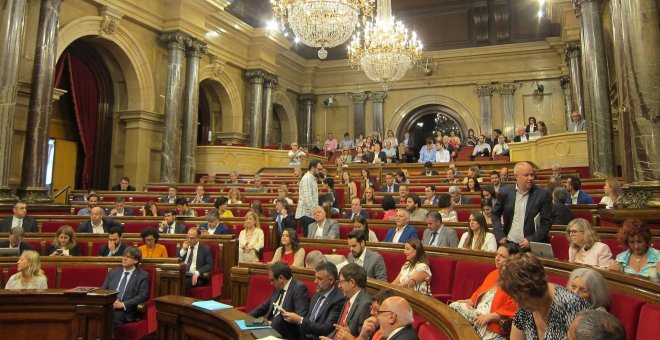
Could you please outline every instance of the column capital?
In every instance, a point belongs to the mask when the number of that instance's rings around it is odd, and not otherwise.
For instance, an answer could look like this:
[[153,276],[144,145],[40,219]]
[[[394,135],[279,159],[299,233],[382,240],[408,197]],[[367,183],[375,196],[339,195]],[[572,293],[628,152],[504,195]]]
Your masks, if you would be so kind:
[[570,87],[570,77],[567,75],[565,75],[560,77],[560,82],[562,89],[569,89]]
[[373,92],[370,92],[368,96],[374,103],[383,103],[387,95],[387,92],[385,91],[377,91]]
[[496,90],[496,86],[488,84],[489,85],[479,85],[475,87],[474,92],[480,97],[487,96],[491,96],[494,91]]
[[186,40],[186,56],[189,57],[194,57],[201,58],[201,56],[207,53],[208,49],[207,44],[196,39],[190,38]]
[[179,31],[175,31],[177,32],[172,32],[164,33],[160,35],[160,41],[165,44],[166,44],[169,50],[179,50],[184,51],[186,46],[186,40],[190,39],[189,36]]
[[244,75],[245,77],[250,83],[255,84],[263,84],[269,74],[265,71],[261,69],[256,69],[252,70],[247,70]]
[[582,12],[582,6],[588,3],[595,2],[596,2],[600,4],[603,0],[572,0],[574,11],[575,16],[579,18],[581,16]]
[[264,78],[265,83],[264,84],[265,87],[267,87],[271,88],[278,84],[278,78],[276,75],[272,74],[267,74]]
[[514,91],[516,90],[522,86],[522,84],[518,83],[501,83],[496,85],[496,90],[502,95],[513,95]]
[[124,16],[124,14],[112,8],[105,6],[101,6],[101,16],[103,20],[101,24],[101,28],[104,33],[111,35],[115,32],[120,23],[121,20]]
[[570,41],[566,42],[564,51],[565,57],[568,60],[572,58],[579,58],[581,55],[581,45],[580,41],[574,40],[575,41]]
[[368,96],[369,95],[365,92],[357,92],[355,93],[346,93],[346,95],[350,98],[351,98],[354,103],[354,104],[359,103],[363,103],[367,100]]
[[301,102],[309,104],[315,104],[317,101],[317,95],[311,93],[308,93],[304,94],[299,94],[298,97],[298,101]]

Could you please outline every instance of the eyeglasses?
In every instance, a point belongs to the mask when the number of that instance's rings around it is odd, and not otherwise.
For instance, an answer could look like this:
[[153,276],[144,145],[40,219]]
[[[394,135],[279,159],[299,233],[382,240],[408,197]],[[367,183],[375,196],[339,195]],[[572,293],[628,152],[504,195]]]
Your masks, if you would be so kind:
[[380,310],[375,313],[378,315],[379,315],[383,313],[393,313],[393,311],[385,310]]
[[579,230],[568,230],[567,233],[569,235],[573,235],[578,233],[582,233],[585,231]]

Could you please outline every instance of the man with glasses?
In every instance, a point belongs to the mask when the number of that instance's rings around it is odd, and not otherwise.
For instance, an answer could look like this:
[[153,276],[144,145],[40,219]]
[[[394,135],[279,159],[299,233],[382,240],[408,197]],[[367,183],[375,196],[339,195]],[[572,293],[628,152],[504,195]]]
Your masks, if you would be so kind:
[[208,279],[204,277],[204,274],[211,271],[214,265],[213,260],[212,253],[209,247],[199,243],[199,238],[202,232],[197,228],[190,228],[187,232],[187,236],[180,249],[177,250],[177,254],[186,265],[186,272],[185,287],[188,288],[203,286],[208,283]]
[[308,225],[314,222],[313,213],[314,208],[318,206],[319,202],[318,186],[317,179],[322,172],[323,166],[319,160],[312,160],[309,164],[308,171],[302,178],[299,184],[299,198],[295,216],[296,220],[300,220],[300,224],[303,231],[303,235],[308,235]]
[[[339,329],[346,326],[351,335],[355,337],[359,335],[363,324],[369,316],[372,297],[366,290],[367,277],[366,272],[362,267],[354,263],[351,263],[344,266],[339,273],[339,287],[346,299],[339,319],[337,323]],[[335,337],[336,330],[327,337],[333,339],[337,339],[340,337]]]
[[576,132],[585,131],[585,120],[583,120],[581,114],[578,112],[572,112],[571,116],[571,120],[568,124],[567,132]]
[[114,311],[113,323],[115,328],[129,322],[134,322],[139,320],[137,309],[138,305],[147,301],[149,297],[149,274],[138,267],[142,258],[142,252],[136,247],[130,247],[125,250],[122,262],[122,267],[110,271],[105,279],[101,289],[106,290],[114,290],[118,291],[117,300],[113,303]]
[[90,220],[80,223],[78,227],[77,232],[82,233],[91,233],[102,234],[107,233],[114,227],[118,227],[123,231],[123,227],[120,223],[108,218],[103,217],[104,213],[103,209],[97,206],[92,208],[90,212]]
[[382,339],[393,340],[415,340],[419,339],[416,330],[412,327],[413,319],[413,312],[411,307],[407,300],[402,297],[394,296],[384,300],[375,316],[368,319],[363,327],[359,339],[368,339],[375,331],[379,327],[382,335]]

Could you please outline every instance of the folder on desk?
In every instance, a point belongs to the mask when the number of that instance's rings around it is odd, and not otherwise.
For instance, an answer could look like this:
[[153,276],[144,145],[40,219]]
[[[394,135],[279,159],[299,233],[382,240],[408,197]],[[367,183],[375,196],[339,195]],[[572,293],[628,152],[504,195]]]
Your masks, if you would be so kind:
[[205,301],[197,301],[192,303],[192,305],[201,308],[209,310],[216,310],[229,309],[233,308],[233,306],[221,303],[214,300],[209,300]]
[[251,332],[253,336],[257,339],[264,340],[272,340],[285,339],[278,332],[271,328],[267,329],[263,329],[253,330]]
[[250,326],[246,325],[246,320],[235,320],[236,324],[238,325],[241,330],[252,330],[265,329],[269,329],[272,327],[271,326],[267,324],[258,326]]

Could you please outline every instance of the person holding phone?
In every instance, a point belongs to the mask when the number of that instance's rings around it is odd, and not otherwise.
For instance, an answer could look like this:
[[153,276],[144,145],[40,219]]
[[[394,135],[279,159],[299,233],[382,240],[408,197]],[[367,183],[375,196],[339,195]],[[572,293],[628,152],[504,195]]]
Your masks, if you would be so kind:
[[76,243],[75,238],[75,233],[72,227],[68,225],[64,225],[59,228],[54,239],[52,243],[48,248],[46,253],[50,256],[82,256],[80,249]]

